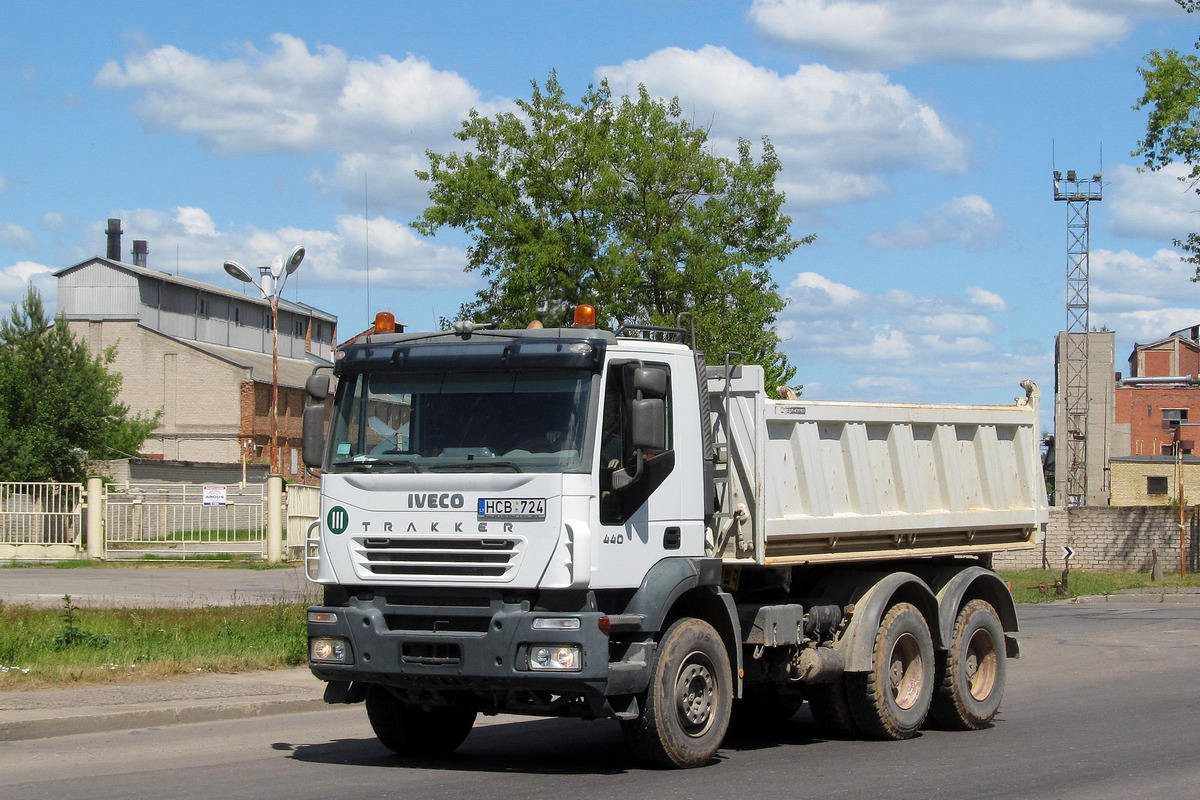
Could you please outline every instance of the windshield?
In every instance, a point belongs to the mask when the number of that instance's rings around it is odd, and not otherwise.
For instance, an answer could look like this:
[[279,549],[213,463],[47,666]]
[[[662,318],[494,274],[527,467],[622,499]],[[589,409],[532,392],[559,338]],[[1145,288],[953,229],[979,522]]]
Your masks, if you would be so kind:
[[581,468],[593,374],[588,370],[536,371],[523,372],[367,373],[345,375],[340,379],[326,470],[330,472],[471,472],[563,472]]

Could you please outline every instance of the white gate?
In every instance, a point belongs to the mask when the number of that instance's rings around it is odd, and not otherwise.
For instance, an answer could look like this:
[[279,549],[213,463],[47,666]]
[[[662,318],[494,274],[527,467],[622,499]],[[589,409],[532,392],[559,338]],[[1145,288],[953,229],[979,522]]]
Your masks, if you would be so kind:
[[286,545],[283,557],[290,561],[298,561],[304,557],[306,535],[310,524],[320,517],[320,486],[311,485],[290,484],[286,491]]
[[107,487],[105,507],[106,558],[113,560],[146,556],[176,559],[183,559],[214,555],[226,556],[240,554],[262,557],[266,555],[265,538],[267,522],[266,484],[207,486],[196,484],[112,484]]
[[72,559],[80,557],[83,542],[82,531],[82,487],[76,484],[18,482],[0,482],[0,559]]

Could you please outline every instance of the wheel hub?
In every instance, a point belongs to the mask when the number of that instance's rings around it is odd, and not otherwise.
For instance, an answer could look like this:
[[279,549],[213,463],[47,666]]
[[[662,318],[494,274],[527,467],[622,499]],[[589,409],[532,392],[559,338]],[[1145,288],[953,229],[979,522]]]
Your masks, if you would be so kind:
[[716,688],[714,675],[708,665],[693,657],[689,657],[681,666],[675,684],[676,708],[682,727],[689,736],[701,736],[712,723],[712,713]]

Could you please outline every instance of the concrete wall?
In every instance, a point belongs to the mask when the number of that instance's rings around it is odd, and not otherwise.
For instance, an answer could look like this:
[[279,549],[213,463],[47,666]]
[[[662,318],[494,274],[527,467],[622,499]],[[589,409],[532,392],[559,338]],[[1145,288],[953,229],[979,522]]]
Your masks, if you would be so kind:
[[[1071,546],[1076,552],[1070,568],[1092,571],[1151,571],[1155,551],[1165,573],[1178,572],[1180,568],[1179,508],[1150,507],[1085,506],[1071,509],[1051,508],[1049,524],[1043,547],[1027,551],[997,554],[993,562],[996,569],[1043,569],[1043,555],[1052,571],[1061,571],[1064,565],[1063,546]],[[1197,572],[1198,553],[1197,539],[1200,534],[1196,509],[1191,507],[1188,511],[1188,572]]]

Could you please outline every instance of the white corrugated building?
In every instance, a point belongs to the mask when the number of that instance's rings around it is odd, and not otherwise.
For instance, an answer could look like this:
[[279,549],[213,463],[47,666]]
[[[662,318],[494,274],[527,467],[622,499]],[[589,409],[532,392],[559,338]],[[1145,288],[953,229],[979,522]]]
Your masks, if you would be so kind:
[[[143,455],[171,460],[231,463],[269,458],[270,421],[269,414],[272,385],[272,332],[270,304],[264,299],[148,268],[144,263],[145,244],[135,240],[134,255],[141,265],[115,260],[110,223],[109,258],[95,257],[55,272],[58,283],[58,314],[66,319],[72,332],[97,353],[115,344],[117,354],[112,366],[124,377],[120,398],[134,412],[163,412],[159,427],[144,444]],[[299,456],[304,381],[318,365],[330,366],[337,318],[312,306],[279,300],[278,419],[283,474],[292,479],[304,472]]]

